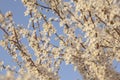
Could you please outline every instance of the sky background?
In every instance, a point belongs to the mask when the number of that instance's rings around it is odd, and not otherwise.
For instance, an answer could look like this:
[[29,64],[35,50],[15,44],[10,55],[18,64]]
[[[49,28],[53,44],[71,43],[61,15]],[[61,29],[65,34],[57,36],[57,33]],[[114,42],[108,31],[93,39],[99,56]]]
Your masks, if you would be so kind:
[[[0,11],[4,14],[8,11],[12,11],[13,13],[13,18],[16,24],[24,24],[22,25],[27,26],[29,17],[28,16],[24,16],[24,11],[26,10],[22,3],[21,4],[21,0],[15,0],[17,1],[11,0],[0,0]],[[59,73],[59,74],[61,78],[61,80],[82,80],[82,78],[80,74],[76,71],[74,71],[73,66],[74,65],[67,65],[63,62],[61,65],[61,67]],[[12,60],[12,58],[8,55],[7,51],[5,51],[0,45],[0,60],[4,60],[5,64],[5,65],[9,65],[8,64],[12,66],[12,65],[16,65],[15,64]],[[0,40],[1,40],[3,36],[3,33],[0,29]],[[1,71],[3,72],[0,72],[0,74],[5,74],[5,71]]]

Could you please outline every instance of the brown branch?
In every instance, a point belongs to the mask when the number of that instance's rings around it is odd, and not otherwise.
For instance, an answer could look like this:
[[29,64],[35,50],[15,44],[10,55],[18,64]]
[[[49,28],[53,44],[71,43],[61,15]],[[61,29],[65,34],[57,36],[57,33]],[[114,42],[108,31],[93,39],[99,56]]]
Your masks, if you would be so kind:
[[[91,14],[91,11],[88,11],[89,15],[93,25],[94,25],[94,29],[95,28],[95,24]],[[99,49],[99,43],[97,41],[96,45],[96,49]],[[96,31],[95,35],[96,39],[98,37],[98,33]]]
[[37,3],[35,3],[36,5],[46,9],[53,10],[49,7],[47,7]]
[[95,26],[91,13],[92,12],[88,10],[89,15],[93,25],[94,25],[94,29],[95,27]]
[[9,36],[8,32],[3,28],[0,26],[0,29],[8,36]]
[[[100,45],[100,47],[109,48],[113,48],[112,46],[102,45]],[[120,47],[115,47],[115,48],[120,49]]]
[[69,10],[67,10],[76,20],[77,21],[82,25],[84,24],[80,21],[80,20],[76,18],[74,14]]
[[[7,45],[7,48],[11,56],[14,56],[15,55],[15,51],[14,53]],[[21,68],[21,62],[17,61],[19,60],[14,60],[20,68]]]
[[19,43],[18,37],[16,31],[14,27],[14,32],[17,43]]
[[[32,26],[34,30],[35,28],[34,21],[32,19]],[[31,19],[33,16],[31,11],[30,14]]]
[[82,44],[84,43],[80,43],[83,48],[86,49],[86,47]]
[[59,36],[57,33],[54,34],[66,45],[65,41],[60,37]]
[[107,23],[104,22],[106,21],[103,21],[96,13],[95,15],[99,20],[100,21],[106,25],[107,27]]
[[7,69],[14,72],[18,74],[19,72],[10,68],[11,67],[8,68],[4,65],[2,65],[3,70],[4,69]]
[[116,31],[120,38],[120,30],[116,28],[113,29]]

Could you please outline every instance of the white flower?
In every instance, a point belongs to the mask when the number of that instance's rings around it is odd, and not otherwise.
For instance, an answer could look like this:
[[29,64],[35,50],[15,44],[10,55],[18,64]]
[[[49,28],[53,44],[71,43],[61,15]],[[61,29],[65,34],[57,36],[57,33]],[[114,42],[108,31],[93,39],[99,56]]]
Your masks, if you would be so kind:
[[6,18],[11,17],[12,17],[12,12],[10,11],[8,11],[5,15]]
[[3,23],[4,21],[4,17],[0,12],[0,23]]
[[0,46],[4,47],[8,46],[7,45],[6,41],[1,40],[0,42]]

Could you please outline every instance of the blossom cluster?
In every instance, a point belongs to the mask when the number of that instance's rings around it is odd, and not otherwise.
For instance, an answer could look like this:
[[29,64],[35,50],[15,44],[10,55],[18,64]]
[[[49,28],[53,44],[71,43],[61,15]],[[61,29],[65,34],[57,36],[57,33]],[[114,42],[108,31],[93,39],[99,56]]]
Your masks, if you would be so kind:
[[[13,15],[11,11],[9,11],[5,14],[0,13],[0,29],[4,34],[2,40],[0,40],[0,44],[4,49],[8,51],[9,55],[11,56],[13,60],[16,64],[14,69],[13,67],[8,65],[3,64],[6,62],[0,62],[0,68],[1,70],[5,69],[7,73],[4,75],[0,75],[0,79],[5,80],[42,80],[60,80],[59,72],[60,68],[60,64],[64,61],[66,64],[70,64],[74,65],[74,69],[78,71],[82,75],[84,80],[120,80],[120,73],[116,71],[112,64],[114,60],[120,62],[120,0],[21,0],[25,7],[26,7],[25,16],[30,16],[28,27],[20,25],[15,24],[13,20]],[[53,35],[58,43],[59,44],[55,44],[54,42]],[[60,27],[62,29],[60,32]],[[26,40],[26,43],[23,41]],[[53,15],[53,17],[50,16]]]

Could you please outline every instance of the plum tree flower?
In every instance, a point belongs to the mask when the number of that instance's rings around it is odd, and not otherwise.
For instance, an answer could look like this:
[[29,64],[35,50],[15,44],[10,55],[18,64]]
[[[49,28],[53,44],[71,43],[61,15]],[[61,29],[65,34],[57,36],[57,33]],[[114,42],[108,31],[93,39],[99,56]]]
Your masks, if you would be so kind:
[[4,22],[4,17],[0,12],[0,23]]
[[[59,72],[61,63],[64,62],[67,64],[71,64],[74,66],[74,70],[77,70],[83,76],[83,80],[120,80],[120,73],[116,71],[112,64],[114,60],[120,62],[120,0],[21,0],[26,9],[25,13],[24,11],[25,16],[30,16],[28,26],[17,25],[14,21],[13,16],[14,15],[10,10],[4,14],[0,13],[0,30],[4,33],[0,41],[0,46],[7,51],[15,64],[15,69],[9,64],[5,65],[6,62],[0,62],[0,68],[1,72],[4,69],[7,73],[4,75],[0,74],[0,79],[3,80],[60,80]],[[57,41],[57,45],[55,42],[53,41]],[[26,42],[25,44],[24,39]]]

